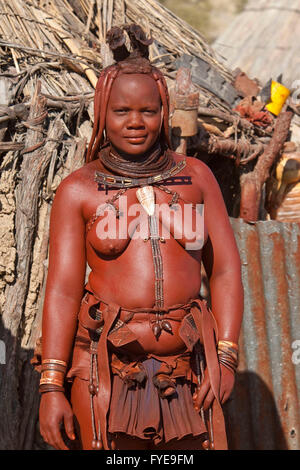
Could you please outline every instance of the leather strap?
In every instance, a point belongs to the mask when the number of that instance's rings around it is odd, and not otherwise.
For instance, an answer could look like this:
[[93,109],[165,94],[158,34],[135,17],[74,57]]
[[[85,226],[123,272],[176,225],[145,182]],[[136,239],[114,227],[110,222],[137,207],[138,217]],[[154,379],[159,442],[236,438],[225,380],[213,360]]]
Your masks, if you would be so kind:
[[[222,407],[220,401],[220,383],[221,375],[217,352],[216,344],[218,340],[218,331],[216,322],[212,312],[208,309],[206,300],[197,299],[193,302],[191,311],[197,328],[199,333],[202,332],[204,349],[208,373],[211,387],[215,397],[213,404],[213,414],[212,418],[214,435],[214,449],[219,450],[227,450],[228,448],[226,433],[225,422]],[[201,320],[199,313],[203,314]]]
[[107,308],[102,311],[104,319],[104,326],[98,344],[98,363],[99,385],[99,391],[96,400],[96,409],[99,420],[101,436],[104,450],[109,450],[107,435],[107,415],[109,408],[111,393],[111,377],[108,353],[107,342],[108,334],[113,324],[119,313],[121,307],[115,303],[110,303]]
[[102,325],[103,321],[103,319],[97,320],[91,317],[90,312],[90,308],[92,307],[96,308],[95,306],[97,305],[97,301],[94,296],[90,293],[88,292],[87,291],[82,300],[82,304],[79,313],[78,319],[80,324],[85,328],[91,330],[96,330]]

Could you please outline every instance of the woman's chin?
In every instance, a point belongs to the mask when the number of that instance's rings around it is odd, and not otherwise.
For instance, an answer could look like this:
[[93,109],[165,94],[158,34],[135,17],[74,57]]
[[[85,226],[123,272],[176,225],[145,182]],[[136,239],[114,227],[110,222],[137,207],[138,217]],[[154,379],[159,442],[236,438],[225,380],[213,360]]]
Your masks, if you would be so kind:
[[130,142],[129,144],[121,148],[115,147],[117,146],[112,146],[112,150],[116,149],[115,150],[120,156],[125,158],[129,158],[132,156],[141,156],[148,152],[152,147],[154,145],[145,145],[145,142]]

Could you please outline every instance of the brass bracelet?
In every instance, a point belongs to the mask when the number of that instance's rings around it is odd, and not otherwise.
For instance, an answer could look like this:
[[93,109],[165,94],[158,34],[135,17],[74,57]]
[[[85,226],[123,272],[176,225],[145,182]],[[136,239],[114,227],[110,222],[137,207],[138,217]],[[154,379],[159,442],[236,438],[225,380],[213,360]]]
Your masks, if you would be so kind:
[[65,390],[64,387],[59,386],[52,384],[44,384],[39,386],[39,393],[44,394],[42,393],[53,392],[63,392],[63,394]]
[[224,340],[219,340],[218,343],[218,347],[221,346],[229,347],[234,349],[238,350],[239,348],[238,344],[235,343],[230,341]]
[[40,381],[39,385],[39,389],[40,393],[51,391],[64,391],[64,383],[65,375],[67,367],[67,363],[64,361],[56,359],[46,359],[42,361],[42,369]]
[[47,371],[43,371],[41,375],[40,384],[47,383],[55,383],[59,385],[63,385],[64,379],[65,374],[64,373],[60,371],[46,370]]
[[42,365],[47,364],[51,365],[53,364],[57,364],[62,366],[67,367],[67,363],[65,361],[56,359],[43,359],[42,361]]
[[217,353],[218,355],[222,354],[226,355],[230,357],[235,361],[239,360],[238,359],[238,352],[234,350],[226,348],[220,348],[222,347],[218,348]]
[[237,352],[232,352],[232,350],[226,350],[218,349],[218,359],[220,364],[221,364],[232,372],[235,373],[238,366],[238,356]]
[[235,374],[237,369],[237,365],[235,364],[233,364],[221,358],[219,360],[219,364],[223,365],[223,366],[229,370],[234,374]]
[[66,373],[66,368],[65,366],[61,366],[56,364],[49,364],[45,365],[42,365],[41,367],[41,371],[42,373],[46,371],[52,371],[56,372],[56,371],[61,373],[64,374]]

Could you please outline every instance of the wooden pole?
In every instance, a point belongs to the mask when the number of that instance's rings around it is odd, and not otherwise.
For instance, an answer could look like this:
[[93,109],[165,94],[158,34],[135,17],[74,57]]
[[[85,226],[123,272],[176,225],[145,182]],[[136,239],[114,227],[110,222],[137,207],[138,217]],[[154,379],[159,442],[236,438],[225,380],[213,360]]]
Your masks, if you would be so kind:
[[284,144],[288,137],[289,130],[293,114],[290,110],[289,111],[281,112],[276,121],[274,132],[270,142],[263,153],[259,158],[257,164],[252,172],[242,175],[240,180],[241,186],[241,193],[240,216],[242,218],[246,221],[254,221],[258,220],[261,197],[261,193],[263,185],[266,181],[270,174],[270,169],[277,159],[281,152]]

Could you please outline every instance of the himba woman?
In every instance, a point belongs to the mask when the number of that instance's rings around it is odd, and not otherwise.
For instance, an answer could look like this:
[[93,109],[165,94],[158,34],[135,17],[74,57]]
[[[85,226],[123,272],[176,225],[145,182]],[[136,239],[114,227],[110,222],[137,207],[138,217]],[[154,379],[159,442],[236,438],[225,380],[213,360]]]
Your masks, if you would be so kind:
[[[221,405],[229,398],[233,388],[237,363],[237,346],[243,310],[243,294],[239,254],[220,189],[210,169],[200,160],[173,152],[170,145],[168,123],[169,100],[167,87],[162,73],[150,64],[147,48],[151,42],[136,24],[121,28],[113,27],[106,36],[116,62],[102,71],[96,88],[94,104],[94,127],[84,166],[64,179],[57,190],[51,213],[49,266],[43,313],[40,421],[40,431],[45,441],[57,449],[68,449],[67,442],[78,442],[81,449],[227,449],[227,444]],[[209,279],[211,298],[211,310],[199,295],[201,283],[201,260]],[[192,208],[186,229],[178,232],[178,214],[184,214],[187,207]],[[193,229],[199,208],[203,206],[201,235]],[[130,53],[125,44],[126,34],[131,42]],[[85,285],[86,262],[91,269]],[[71,383],[70,395],[65,393],[67,383]],[[69,441],[63,438],[64,431]]]

